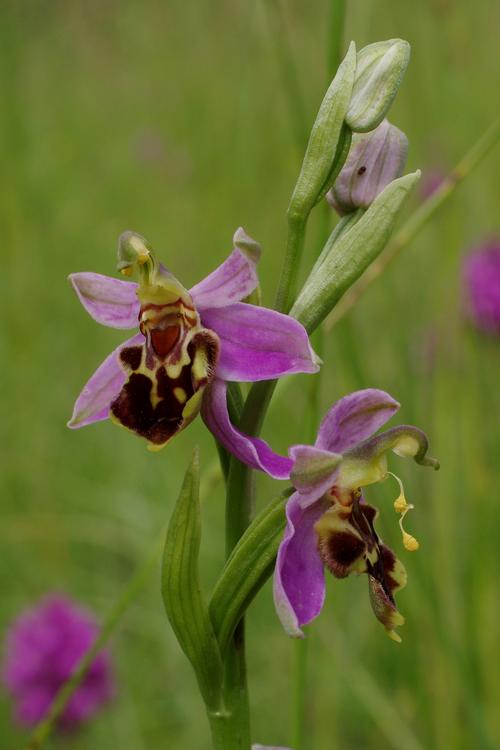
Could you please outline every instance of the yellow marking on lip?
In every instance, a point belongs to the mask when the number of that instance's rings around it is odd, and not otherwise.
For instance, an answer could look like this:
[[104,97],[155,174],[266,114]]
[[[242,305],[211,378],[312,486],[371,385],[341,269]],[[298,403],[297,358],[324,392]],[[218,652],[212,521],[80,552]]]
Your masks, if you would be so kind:
[[175,387],[173,390],[173,393],[175,397],[180,404],[184,404],[187,400],[187,396],[186,392],[183,388],[179,387]]

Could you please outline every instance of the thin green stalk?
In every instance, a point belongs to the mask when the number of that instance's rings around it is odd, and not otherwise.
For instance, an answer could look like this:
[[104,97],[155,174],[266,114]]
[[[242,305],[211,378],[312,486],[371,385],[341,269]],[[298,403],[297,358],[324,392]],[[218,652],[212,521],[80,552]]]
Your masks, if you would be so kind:
[[[306,710],[309,691],[308,680],[308,669],[309,639],[296,639],[293,643],[292,706],[291,747],[295,750],[306,750],[310,745],[308,739]],[[305,442],[313,444],[316,438],[316,434],[320,419],[322,378],[322,369],[310,381],[307,401],[308,405],[305,417],[307,426],[305,438]],[[324,332],[320,327],[311,337],[313,347],[319,358],[323,357],[325,338]],[[319,243],[320,249],[328,233],[329,206],[324,205],[323,220],[321,230],[322,239]]]
[[[228,410],[232,424],[238,424],[241,418],[244,403],[243,398],[239,384],[232,382],[228,383],[227,394]],[[231,458],[231,454],[215,439],[216,448],[218,452],[220,464],[224,478],[227,481],[229,473]]]
[[[288,233],[286,251],[277,293],[276,310],[289,311],[296,292],[291,289],[296,285],[298,270],[298,263],[304,244],[307,219],[288,216]],[[277,384],[276,380],[258,382],[253,384],[245,402],[239,426],[241,430],[250,435],[254,436],[259,434],[273,393]],[[251,470],[242,466],[241,470],[246,477],[245,481],[248,483]]]
[[[245,652],[245,625],[243,617],[238,624],[227,650],[224,662],[224,674],[223,701],[227,712],[225,716],[216,716],[211,719],[212,737],[215,750],[220,747],[226,750],[250,750],[250,722]],[[229,558],[232,551],[250,523],[252,518],[254,503],[254,481],[253,472],[234,458],[230,459],[227,480],[225,519],[226,537],[226,558]],[[240,420],[235,421],[236,425]]]
[[[292,739],[291,746],[296,750],[304,750],[308,746],[306,726],[307,722],[306,712],[308,692],[308,661],[309,643],[307,639],[297,639],[293,645],[294,654],[293,675],[292,719]],[[341,59],[341,52],[345,14],[345,0],[332,0],[330,8],[330,22],[328,28],[327,51],[327,76],[328,82],[333,77]],[[322,369],[310,383],[307,414],[308,424],[308,441],[314,443],[320,415],[321,403]],[[321,220],[318,259],[329,232],[331,210],[326,202],[320,215]],[[325,338],[324,330],[320,327],[312,337],[313,347],[319,357],[323,357]]]
[[306,227],[308,216],[297,216],[289,212],[287,218],[288,225],[285,255],[278,287],[275,309],[281,312],[287,313],[290,309],[296,296],[300,261],[305,242]]
[[158,563],[163,549],[165,532],[163,531],[158,542],[154,545],[153,550],[133,576],[117,601],[109,612],[95,641],[79,662],[70,678],[60,689],[54,699],[47,715],[35,728],[26,746],[26,750],[40,750],[56,727],[57,723],[73,694],[85,677],[94,660],[106,644],[129,607],[143,588],[150,576],[153,569]]
[[345,295],[326,319],[323,325],[327,333],[355,304],[364,293],[371,283],[381,275],[389,264],[416,236],[454,192],[457,187],[479,164],[496,144],[500,137],[500,117],[481,137],[457,165],[453,171],[445,178],[437,190],[417,209],[400,230],[388,244],[377,260],[371,265]]
[[294,674],[293,685],[292,710],[292,747],[296,750],[304,750],[310,746],[306,739],[306,731],[305,712],[307,697],[307,667],[309,643],[307,638],[294,640],[293,644],[294,658],[293,670]]
[[[254,502],[253,472],[232,458],[227,479],[226,524],[226,552],[228,556],[251,521]],[[276,309],[283,312],[289,311],[296,296],[301,256],[304,248],[306,229],[310,209],[298,212],[293,200],[287,214],[287,238],[285,255],[277,292]],[[225,701],[229,711],[234,713],[234,723],[240,724],[242,735],[249,726],[244,645],[244,624],[243,619],[236,629],[232,642],[229,647],[225,675]],[[259,383],[253,387],[246,401],[241,418],[237,423],[248,434],[257,434],[260,430],[263,419],[276,384],[275,382]],[[303,148],[305,141],[305,120],[302,115],[303,111],[295,100],[300,94],[295,68],[290,63],[284,35],[278,34],[278,47],[283,64],[285,85],[290,93],[298,144]],[[339,53],[341,32],[334,36],[335,55]],[[282,22],[278,7],[272,5],[278,16],[278,21]],[[239,739],[247,746],[249,739]]]
[[[250,750],[250,726],[245,656],[245,626],[243,618],[238,625],[228,648],[225,663],[224,688],[224,702],[231,719],[217,717],[211,722],[214,747]],[[226,555],[229,556],[251,521],[254,508],[254,482],[253,471],[231,458],[227,475],[226,518]],[[280,7],[271,0],[269,6],[269,17],[272,24],[273,38],[279,59],[283,82],[289,98],[295,137],[298,146],[301,152],[307,141],[308,130],[296,67],[287,42],[283,18]],[[306,220],[289,215],[286,254],[278,290],[277,309],[288,310],[294,298],[294,289],[296,285],[298,262],[304,246]],[[256,384],[257,388],[248,396],[243,410],[233,422],[250,434],[258,433],[275,384],[271,383]],[[252,407],[257,397],[258,409]]]

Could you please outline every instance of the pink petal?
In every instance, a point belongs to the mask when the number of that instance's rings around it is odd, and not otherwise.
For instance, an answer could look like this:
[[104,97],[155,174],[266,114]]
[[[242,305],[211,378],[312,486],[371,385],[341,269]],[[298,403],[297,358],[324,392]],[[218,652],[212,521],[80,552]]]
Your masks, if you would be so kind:
[[68,425],[73,430],[108,418],[110,404],[118,394],[126,379],[126,375],[119,363],[119,353],[123,348],[144,343],[144,338],[142,334],[137,334],[123,343],[108,356],[85,385],[75,404],[72,417]]
[[226,383],[216,378],[207,389],[203,398],[201,413],[206,424],[219,442],[240,461],[254,469],[258,469],[277,479],[288,479],[292,463],[290,459],[273,452],[267,443],[260,439],[247,436],[232,425],[228,414],[226,394]]
[[395,414],[400,405],[388,393],[375,389],[366,389],[352,393],[336,402],[327,413],[320,426],[316,443],[317,448],[338,453],[343,453],[372,435]]
[[216,375],[224,380],[237,381],[258,381],[276,378],[286,374],[297,373],[316,373],[319,368],[318,359],[311,348],[307,333],[301,324],[291,317],[266,308],[242,303],[238,303],[222,308],[205,310],[202,314],[203,325],[215,331],[221,340],[221,351]]
[[[241,228],[234,235],[235,248],[229,257],[219,267],[191,289],[190,293],[197,309],[201,311],[210,308],[219,308],[238,302],[248,296],[258,285],[258,280],[256,268],[260,253],[257,243],[250,239]],[[241,243],[241,249],[237,245]]]
[[323,564],[317,550],[317,543],[314,525],[329,507],[328,502],[319,498],[316,503],[305,509],[301,507],[301,496],[294,492],[286,506],[287,526],[278,553],[274,578],[274,600],[278,615],[286,632],[292,637],[303,637],[302,627],[314,619],[321,611],[325,595],[325,586]]
[[136,328],[138,324],[139,304],[136,294],[137,284],[90,272],[70,274],[69,279],[81,302],[84,307],[94,320],[106,326],[121,329]]

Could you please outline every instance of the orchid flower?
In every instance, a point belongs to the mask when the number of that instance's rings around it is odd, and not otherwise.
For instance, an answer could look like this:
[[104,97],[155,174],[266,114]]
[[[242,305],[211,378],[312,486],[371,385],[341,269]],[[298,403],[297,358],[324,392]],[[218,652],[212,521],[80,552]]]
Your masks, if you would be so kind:
[[[373,434],[399,409],[399,404],[387,393],[374,389],[356,391],[336,402],[327,413],[322,423],[314,446],[298,445],[289,449],[293,463],[291,480],[297,490],[286,504],[287,527],[278,552],[274,582],[274,595],[277,612],[287,633],[292,636],[303,637],[302,626],[312,621],[321,611],[325,595],[324,566],[338,579],[353,573],[368,575],[370,599],[375,615],[393,639],[400,640],[395,628],[403,624],[404,619],[395,606],[394,593],[406,584],[406,570],[389,547],[383,544],[374,527],[378,511],[362,499],[361,487],[385,480],[390,473],[387,468],[387,452],[392,451],[401,457],[412,457],[417,463],[439,468],[438,461],[426,456],[428,444],[425,434],[416,427],[406,425],[392,428],[377,435]],[[405,548],[410,551],[418,549],[417,540],[403,529],[403,516],[413,507],[407,503],[401,481],[393,475],[398,482],[401,493],[394,503],[394,509],[401,515],[400,524]]]
[[160,449],[193,420],[200,410],[207,425],[221,443],[242,461],[279,479],[288,478],[292,463],[290,459],[274,454],[264,441],[246,436],[231,424],[227,410],[226,381],[253,381],[273,379],[291,373],[315,373],[319,368],[319,361],[311,348],[306,331],[295,319],[269,309],[241,302],[258,286],[256,267],[260,252],[259,245],[239,229],[234,236],[234,249],[225,262],[189,291],[159,262],[145,239],[131,232],[124,233],[119,240],[118,269],[126,276],[138,269],[139,284],[92,273],[72,273],[70,280],[83,306],[98,323],[115,328],[139,328],[139,332],[124,342],[107,357],[84,387],[76,402],[69,426],[75,429],[108,418],[147,440],[151,450]]

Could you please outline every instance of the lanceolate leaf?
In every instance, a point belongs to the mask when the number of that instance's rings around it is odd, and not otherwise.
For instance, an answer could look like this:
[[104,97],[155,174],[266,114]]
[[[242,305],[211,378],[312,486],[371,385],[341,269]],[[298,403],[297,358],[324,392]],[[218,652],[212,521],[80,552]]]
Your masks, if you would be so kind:
[[236,626],[251,602],[272,572],[277,552],[283,533],[286,521],[284,508],[292,490],[283,493],[273,501],[269,503],[255,519],[241,538],[228,560],[214,589],[209,605],[210,615],[219,644],[221,652],[224,653]]
[[222,660],[215,635],[201,591],[198,568],[198,559],[201,533],[199,491],[199,458],[197,449],[186,472],[182,488],[170,521],[166,536],[162,572],[162,593],[165,609],[173,629],[182,648],[195,670],[201,692],[208,708],[212,711],[219,710],[222,681]]

